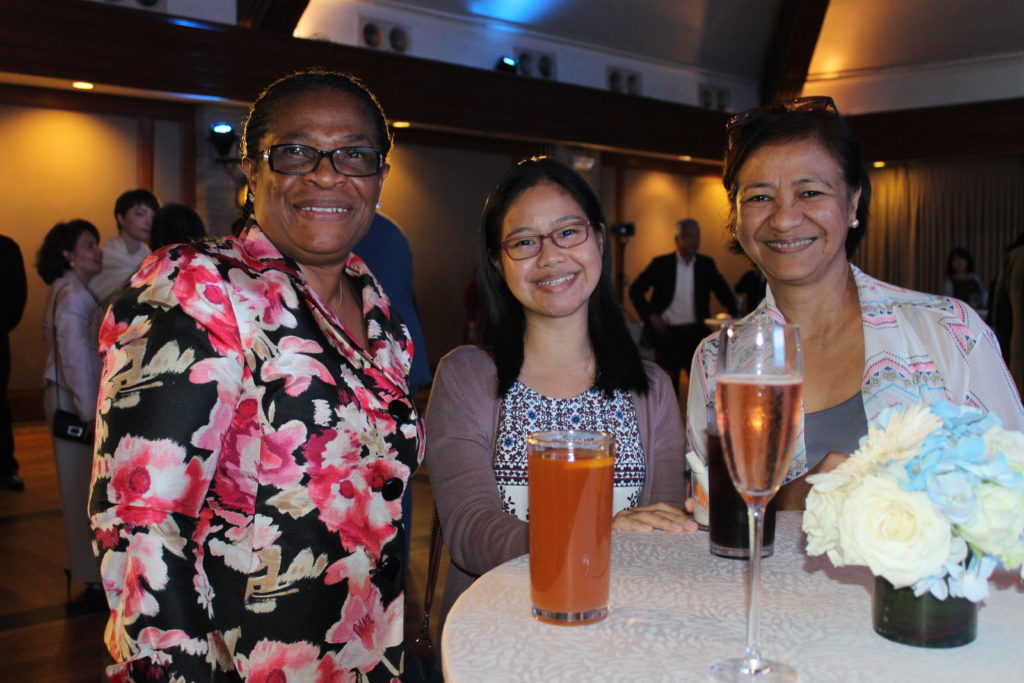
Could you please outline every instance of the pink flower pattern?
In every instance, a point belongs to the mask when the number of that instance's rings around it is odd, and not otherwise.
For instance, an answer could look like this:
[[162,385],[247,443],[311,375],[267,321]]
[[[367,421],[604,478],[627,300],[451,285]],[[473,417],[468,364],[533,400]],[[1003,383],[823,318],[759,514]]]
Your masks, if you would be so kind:
[[400,560],[406,532],[401,512],[401,494],[422,458],[422,424],[405,382],[413,349],[379,285],[357,256],[350,256],[345,270],[361,289],[370,343],[362,349],[309,287],[295,263],[282,256],[256,225],[239,237],[163,249],[147,259],[110,308],[100,332],[104,369],[99,405],[90,512],[111,612],[106,641],[116,663],[107,669],[109,680],[396,681],[401,677],[403,604],[402,571],[377,571]]

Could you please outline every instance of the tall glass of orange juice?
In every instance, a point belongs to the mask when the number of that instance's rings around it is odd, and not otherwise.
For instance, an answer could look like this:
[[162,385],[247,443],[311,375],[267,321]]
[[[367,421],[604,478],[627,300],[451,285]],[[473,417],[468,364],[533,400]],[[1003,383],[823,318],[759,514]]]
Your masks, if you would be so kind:
[[593,623],[607,617],[609,597],[614,453],[614,436],[609,433],[568,430],[533,433],[527,437],[529,490],[530,556],[531,592],[534,617],[542,622],[569,625]]

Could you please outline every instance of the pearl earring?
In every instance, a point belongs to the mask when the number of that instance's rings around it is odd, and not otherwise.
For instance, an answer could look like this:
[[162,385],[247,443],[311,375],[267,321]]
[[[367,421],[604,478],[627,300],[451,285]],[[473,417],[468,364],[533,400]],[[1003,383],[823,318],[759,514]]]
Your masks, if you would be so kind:
[[858,228],[860,224],[859,219],[854,218],[850,225],[851,229],[856,229]]

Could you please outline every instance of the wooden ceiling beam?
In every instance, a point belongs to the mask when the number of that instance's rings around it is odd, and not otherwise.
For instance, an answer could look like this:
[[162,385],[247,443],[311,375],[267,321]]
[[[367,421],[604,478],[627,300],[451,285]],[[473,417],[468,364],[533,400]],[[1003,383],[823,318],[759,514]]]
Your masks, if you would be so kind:
[[775,28],[762,75],[761,86],[761,103],[768,103],[787,100],[800,96],[807,77],[808,71],[827,11],[830,0],[782,0]]

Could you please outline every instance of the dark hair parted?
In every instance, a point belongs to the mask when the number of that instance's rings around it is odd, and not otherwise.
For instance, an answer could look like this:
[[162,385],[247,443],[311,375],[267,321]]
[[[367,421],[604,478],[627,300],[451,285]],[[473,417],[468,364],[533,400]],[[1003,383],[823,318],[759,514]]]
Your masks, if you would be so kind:
[[138,188],[121,193],[115,201],[114,213],[115,217],[123,215],[135,206],[140,205],[148,207],[155,212],[159,209],[159,202],[153,193],[148,190],[142,188]]
[[49,230],[37,254],[36,270],[47,285],[51,284],[64,274],[71,266],[64,254],[74,250],[82,233],[88,232],[99,242],[100,238],[98,230],[92,223],[83,219],[75,219],[70,221],[58,223]]
[[949,254],[947,258],[947,275],[952,278],[956,273],[953,267],[953,262],[955,258],[961,258],[967,263],[967,272],[974,273],[975,264],[972,256],[969,251],[962,247],[954,247]]
[[593,238],[600,240],[602,255],[602,272],[598,283],[588,302],[588,334],[597,366],[596,386],[609,395],[616,389],[645,393],[648,389],[648,382],[637,347],[629,333],[611,281],[611,247],[605,219],[597,197],[585,179],[566,165],[545,156],[523,160],[501,178],[485,202],[478,245],[478,268],[481,299],[480,322],[480,339],[483,345],[493,350],[498,376],[497,396],[501,397],[509,390],[520,374],[524,356],[525,317],[523,307],[507,286],[501,267],[501,242],[503,222],[511,206],[526,190],[542,184],[550,184],[569,195],[580,207],[593,227]]
[[153,250],[167,245],[185,243],[206,237],[206,231],[203,221],[193,209],[183,204],[177,203],[168,203],[157,211],[153,218],[151,232],[151,246]]
[[871,185],[868,170],[863,160],[859,141],[849,124],[834,111],[816,110],[812,111],[769,111],[753,119],[742,127],[731,141],[725,157],[723,180],[730,204],[730,230],[735,236],[738,220],[736,202],[739,191],[738,182],[739,173],[752,154],[764,146],[780,144],[803,140],[816,140],[827,150],[836,162],[851,194],[860,188],[861,193],[856,211],[859,227],[848,230],[845,243],[847,258],[852,256],[867,232],[871,195]]

